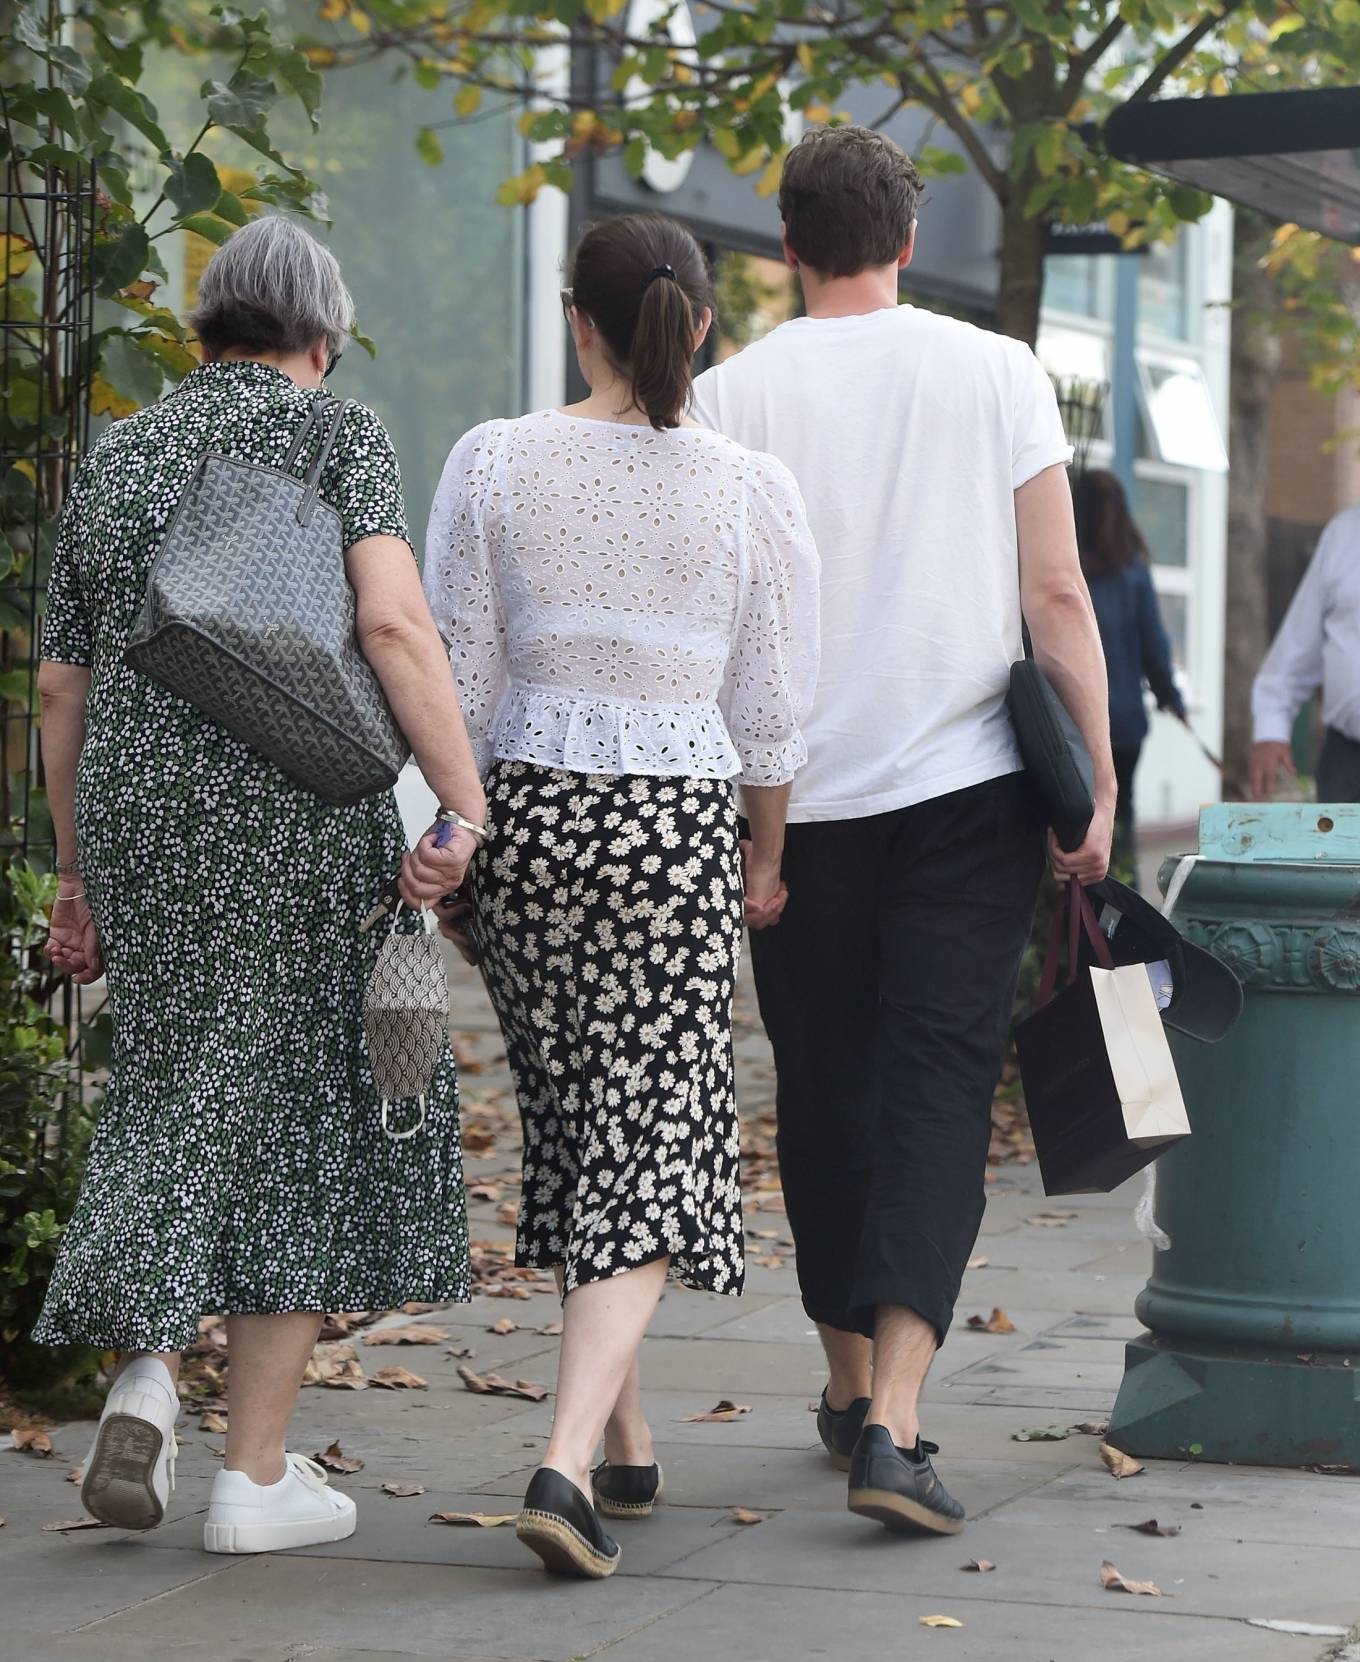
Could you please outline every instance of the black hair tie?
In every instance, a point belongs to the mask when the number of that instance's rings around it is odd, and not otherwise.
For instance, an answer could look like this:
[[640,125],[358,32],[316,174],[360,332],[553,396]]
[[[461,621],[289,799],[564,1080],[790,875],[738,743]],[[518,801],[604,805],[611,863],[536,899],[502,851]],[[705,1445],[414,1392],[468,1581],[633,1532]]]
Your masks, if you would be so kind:
[[644,290],[656,280],[663,277],[676,280],[676,273],[674,267],[668,263],[658,264],[650,273],[643,284]]

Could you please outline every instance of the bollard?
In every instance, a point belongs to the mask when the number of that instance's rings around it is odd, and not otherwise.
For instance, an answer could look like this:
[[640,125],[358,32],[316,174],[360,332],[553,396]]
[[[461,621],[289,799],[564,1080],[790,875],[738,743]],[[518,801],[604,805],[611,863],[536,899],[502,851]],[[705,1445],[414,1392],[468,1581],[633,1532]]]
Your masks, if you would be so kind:
[[[1157,1163],[1157,1221],[1170,1238],[1134,1308],[1148,1331],[1127,1345],[1125,1374],[1110,1423],[1109,1442],[1132,1455],[1360,1471],[1360,805],[1230,804],[1203,810],[1200,829],[1201,858],[1189,873],[1172,915],[1186,936],[1227,961],[1245,985],[1245,1007],[1236,1027],[1215,1047],[1170,1034],[1193,1134]],[[1178,862],[1161,869],[1164,891]]]

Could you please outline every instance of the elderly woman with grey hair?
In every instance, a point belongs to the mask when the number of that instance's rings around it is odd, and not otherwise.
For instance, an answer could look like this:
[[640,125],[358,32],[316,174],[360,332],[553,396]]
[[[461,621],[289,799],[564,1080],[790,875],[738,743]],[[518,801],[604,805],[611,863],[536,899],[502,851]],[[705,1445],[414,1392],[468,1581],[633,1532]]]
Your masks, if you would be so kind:
[[477,843],[485,806],[444,648],[426,605],[409,543],[396,457],[376,415],[352,405],[319,481],[321,494],[341,519],[359,639],[431,788],[462,823],[442,847],[431,833],[409,855],[391,793],[347,807],[327,806],[221,727],[126,665],[123,649],[142,605],[149,566],[196,465],[207,450],[281,468],[353,326],[353,306],[333,256],[293,223],[270,216],[239,230],[203,273],[195,322],[206,360],[164,401],[108,428],[84,460],[65,508],[49,584],[40,676],[43,749],[61,876],[48,949],[53,962],[81,983],[106,975],[114,1027],[113,1065],[79,1203],[68,1227],[35,1337],[49,1343],[80,1342],[123,1352],[82,1482],[85,1505],[103,1523],[143,1530],[161,1522],[173,1483],[178,1360],[206,1313],[225,1317],[230,1378],[229,1430],[204,1529],[208,1551],[255,1552],[342,1539],[355,1529],[354,1502],[330,1488],[316,1463],[285,1451],[285,1431],[324,1313],[466,1297],[468,1253],[453,1060],[446,1047],[430,1089],[424,1126],[403,1141],[385,1135],[363,1041],[361,998],[379,944],[359,926],[397,868],[404,898],[416,908],[458,886]]

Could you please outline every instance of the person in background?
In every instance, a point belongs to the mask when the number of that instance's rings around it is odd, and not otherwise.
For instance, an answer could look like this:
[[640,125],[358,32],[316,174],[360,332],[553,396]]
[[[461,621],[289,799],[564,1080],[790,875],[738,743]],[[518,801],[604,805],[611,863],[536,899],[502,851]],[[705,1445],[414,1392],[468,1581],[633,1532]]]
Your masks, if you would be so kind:
[[1360,506],[1345,509],[1329,522],[1254,683],[1252,697],[1255,740],[1250,761],[1249,792],[1255,801],[1274,796],[1282,777],[1292,780],[1296,773],[1290,741],[1294,721],[1306,701],[1320,688],[1326,733],[1316,772],[1319,802],[1360,802]]
[[[436,494],[427,542],[426,587],[435,616],[453,643],[452,660],[486,786],[494,843],[472,867],[472,906],[488,989],[502,1025],[525,1133],[516,1263],[556,1270],[565,1299],[552,1438],[526,1492],[517,1535],[551,1570],[598,1579],[614,1573],[621,1552],[598,1518],[646,1517],[662,1487],[639,1387],[640,1345],[668,1276],[696,1289],[739,1294],[745,1265],[730,1020],[743,917],[756,930],[777,922],[786,900],[781,867],[788,788],[807,755],[799,725],[811,701],[818,661],[818,562],[800,493],[787,468],[689,421],[692,360],[712,322],[709,280],[700,249],[684,226],[658,215],[617,217],[582,234],[565,299],[587,396],[580,404],[474,427],[453,449]],[[446,934],[468,946],[457,902],[444,909]],[[739,849],[734,783],[739,781],[751,836]],[[602,1434],[605,1463],[590,1470]]]
[[697,380],[695,412],[711,428],[785,462],[802,490],[822,561],[822,669],[807,730],[809,762],[794,784],[783,870],[790,894],[780,926],[751,940],[758,1001],[776,1059],[779,1158],[805,1311],[818,1325],[831,1374],[817,1420],[828,1453],[849,1472],[849,1509],[900,1530],[956,1533],[965,1508],[946,1491],[919,1436],[921,1387],[947,1331],[983,1213],[991,1108],[1043,864],[1042,815],[1024,772],[1006,706],[1011,666],[1022,655],[1022,614],[1038,661],[1084,734],[1095,764],[1096,812],[1082,847],[1066,854],[1050,839],[1050,861],[1061,876],[1094,883],[1107,871],[1115,799],[1103,654],[1075,543],[1067,467],[1071,457],[1052,385],[1027,345],[899,301],[899,274],[913,256],[921,181],[907,156],[883,134],[849,126],[811,131],[786,156],[779,198],[787,263],[798,272],[807,310]]
[[1150,687],[1159,707],[1185,722],[1188,714],[1174,677],[1170,644],[1160,613],[1149,567],[1147,545],[1131,515],[1125,491],[1117,476],[1105,469],[1091,469],[1078,476],[1074,492],[1075,521],[1081,564],[1095,611],[1105,658],[1109,689],[1110,738],[1117,783],[1116,854],[1126,865],[1135,858],[1134,775],[1149,728],[1143,685]]
[[[206,266],[193,320],[206,359],[166,399],[108,427],[82,462],[67,502],[53,558],[41,652],[42,748],[61,876],[47,950],[56,968],[82,984],[107,975],[114,1059],[83,1181],[34,1338],[122,1352],[80,1490],[86,1509],[103,1524],[142,1531],[161,1523],[174,1484],[178,1360],[207,1313],[225,1315],[230,1378],[225,1454],[202,1527],[206,1551],[246,1554],[341,1540],[355,1531],[355,1506],[310,1458],[284,1450],[286,1430],[324,1313],[468,1297],[468,1250],[454,1062],[446,1045],[430,1087],[424,1128],[402,1141],[385,1136],[364,1040],[362,997],[383,933],[361,934],[360,923],[399,866],[405,902],[428,905],[460,881],[476,842],[463,826],[440,848],[431,834],[409,855],[393,793],[330,807],[203,714],[127,666],[123,649],[142,608],[150,565],[201,457],[210,450],[266,467],[282,467],[352,331],[355,309],[333,255],[289,219],[268,215],[237,231]],[[480,828],[485,803],[444,649],[426,604],[408,536],[397,461],[379,418],[357,403],[348,410],[320,479],[320,497],[340,519],[358,639],[434,793]]]

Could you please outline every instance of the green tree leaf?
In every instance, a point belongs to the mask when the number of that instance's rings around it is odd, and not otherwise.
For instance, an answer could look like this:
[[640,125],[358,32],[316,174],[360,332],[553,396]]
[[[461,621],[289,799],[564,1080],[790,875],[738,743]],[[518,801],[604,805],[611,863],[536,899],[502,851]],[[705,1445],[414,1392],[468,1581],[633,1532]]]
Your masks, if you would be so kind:
[[444,152],[437,134],[430,127],[423,127],[418,132],[415,143],[417,153],[428,165],[437,165],[443,160]]
[[88,90],[87,97],[90,102],[112,110],[149,140],[159,154],[171,150],[170,142],[158,124],[156,111],[147,98],[113,73],[105,72],[94,78]]
[[121,398],[135,402],[139,407],[151,403],[159,396],[164,384],[163,370],[155,356],[142,349],[137,337],[124,333],[117,333],[106,339],[99,354],[100,368],[105,378]]
[[164,186],[165,195],[176,209],[177,216],[182,218],[214,207],[223,193],[216,167],[210,158],[200,151],[191,152],[183,161],[172,160],[168,163],[169,175]]
[[95,261],[101,292],[107,294],[128,286],[140,278],[147,265],[150,249],[148,234],[139,223],[133,222],[124,225],[116,236],[97,245],[95,253]]

